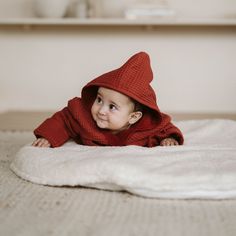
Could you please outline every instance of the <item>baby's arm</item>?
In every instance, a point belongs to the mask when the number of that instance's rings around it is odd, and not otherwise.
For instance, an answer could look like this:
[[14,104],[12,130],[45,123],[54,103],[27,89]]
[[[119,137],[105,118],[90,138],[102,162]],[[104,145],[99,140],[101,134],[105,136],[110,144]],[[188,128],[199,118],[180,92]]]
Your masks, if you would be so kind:
[[39,147],[50,147],[51,145],[47,139],[43,138],[37,138],[32,144],[32,146]]
[[176,139],[172,138],[166,138],[162,140],[161,139],[160,146],[172,146],[179,145],[178,141]]
[[171,123],[171,120],[169,116],[163,113],[162,112],[162,117],[163,123],[165,123],[159,133],[159,138],[160,142],[159,145],[162,146],[167,146],[182,145],[184,142],[184,138],[182,133],[176,126]]

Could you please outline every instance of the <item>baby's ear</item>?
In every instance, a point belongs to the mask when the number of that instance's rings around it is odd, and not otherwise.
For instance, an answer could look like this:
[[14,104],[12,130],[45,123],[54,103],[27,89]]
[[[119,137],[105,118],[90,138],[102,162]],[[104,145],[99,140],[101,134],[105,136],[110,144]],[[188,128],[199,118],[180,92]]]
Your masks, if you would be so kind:
[[130,115],[129,124],[131,124],[131,125],[135,123],[140,119],[141,119],[142,115],[142,112],[138,111],[134,112],[133,111]]

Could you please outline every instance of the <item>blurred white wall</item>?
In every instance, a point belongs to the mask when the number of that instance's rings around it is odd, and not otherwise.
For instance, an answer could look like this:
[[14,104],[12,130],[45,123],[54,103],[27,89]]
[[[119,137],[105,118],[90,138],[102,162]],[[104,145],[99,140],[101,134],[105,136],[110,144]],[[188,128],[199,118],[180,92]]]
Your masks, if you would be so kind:
[[[140,2],[138,3],[147,2],[168,2],[169,6],[176,10],[177,14],[182,16],[197,17],[236,17],[236,1],[234,0],[175,0],[125,0],[126,4],[134,3]],[[34,0],[0,0],[0,17],[27,17],[34,16],[33,10],[32,8],[32,4]],[[92,2],[100,2],[103,0],[86,0]],[[77,0],[68,0],[72,2]],[[123,0],[116,0],[119,1],[125,1]]]
[[[66,105],[68,99],[80,95],[81,88],[89,81],[95,77],[122,64],[134,53],[141,51],[146,51],[151,55],[154,77],[153,86],[157,92],[158,102],[162,110],[170,112],[217,112],[236,113],[236,27],[161,27],[149,30],[137,27],[53,27],[34,27],[27,29],[20,27],[4,27],[0,25],[0,112],[8,110],[53,110],[58,109]],[[216,0],[198,1],[200,5],[204,3],[208,10],[202,12],[199,7],[194,8],[187,0],[169,0],[170,5],[176,8],[183,15],[197,17],[199,12],[204,17],[208,14],[212,17],[232,16],[233,10],[226,3],[234,5],[234,0]],[[14,17],[33,16],[30,0],[0,0],[0,17]],[[220,4],[218,9],[213,3]],[[209,10],[211,5],[214,11]]]

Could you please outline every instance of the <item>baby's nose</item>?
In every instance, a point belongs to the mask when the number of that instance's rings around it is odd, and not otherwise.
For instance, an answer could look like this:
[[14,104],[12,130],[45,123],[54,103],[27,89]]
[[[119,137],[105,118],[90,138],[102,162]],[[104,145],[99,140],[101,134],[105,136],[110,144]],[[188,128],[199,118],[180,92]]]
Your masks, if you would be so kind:
[[106,106],[101,106],[99,110],[99,113],[105,115],[107,111],[107,110]]

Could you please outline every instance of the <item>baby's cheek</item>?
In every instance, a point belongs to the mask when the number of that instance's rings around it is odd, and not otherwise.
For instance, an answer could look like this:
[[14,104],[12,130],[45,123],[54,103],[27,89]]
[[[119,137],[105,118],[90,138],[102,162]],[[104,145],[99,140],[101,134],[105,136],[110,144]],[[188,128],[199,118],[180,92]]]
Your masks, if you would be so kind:
[[93,116],[96,112],[96,106],[93,104],[91,108],[91,113]]

